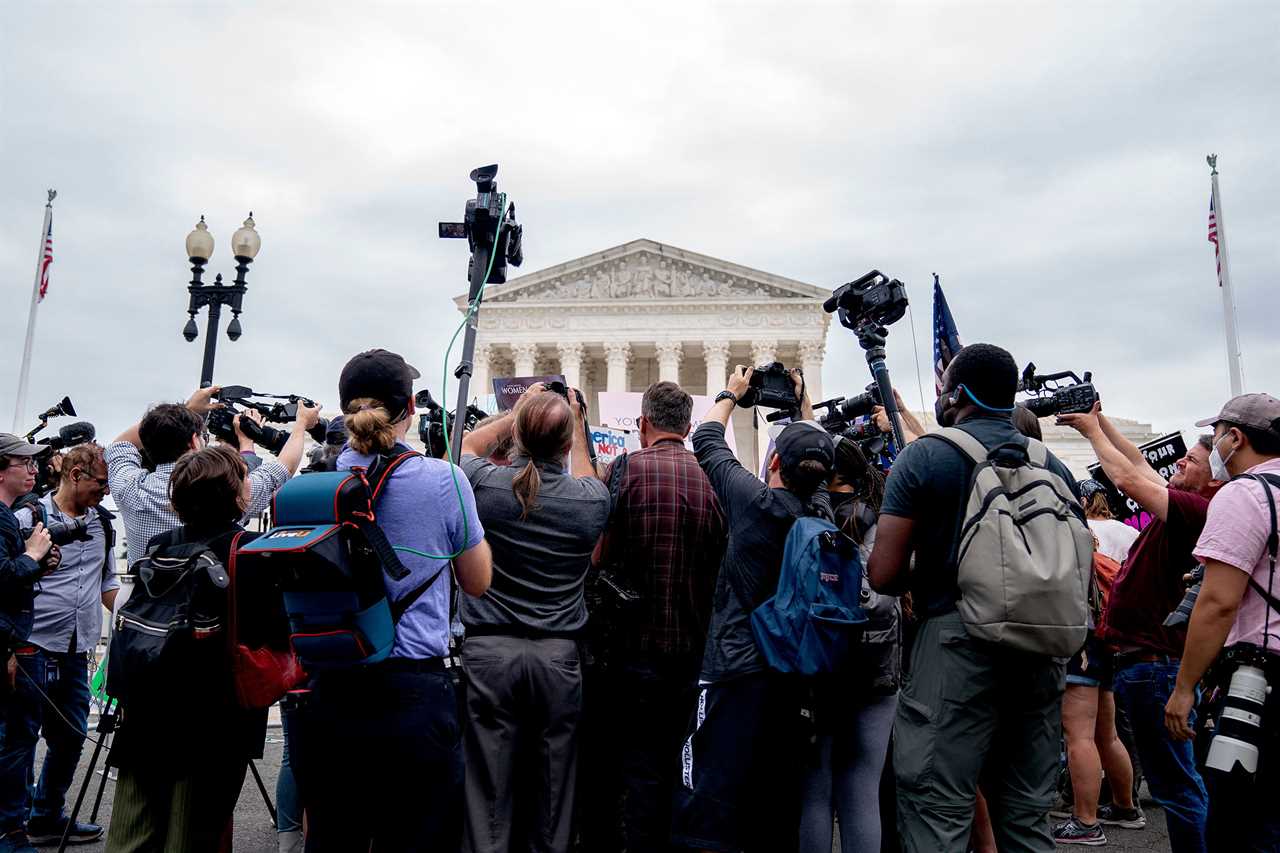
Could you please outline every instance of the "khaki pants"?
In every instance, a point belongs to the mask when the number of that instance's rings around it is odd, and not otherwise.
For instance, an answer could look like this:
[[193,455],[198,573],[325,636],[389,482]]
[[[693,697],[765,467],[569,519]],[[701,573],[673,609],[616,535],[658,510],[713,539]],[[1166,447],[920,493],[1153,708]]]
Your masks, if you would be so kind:
[[1055,659],[1004,650],[970,639],[956,612],[925,620],[915,640],[908,679],[901,693],[895,725],[893,759],[897,781],[898,825],[905,853],[963,853],[967,850],[979,777],[990,807],[997,844],[1002,853],[1054,850],[1047,814],[1055,798],[1061,729],[1061,699],[1064,689],[1065,663]]

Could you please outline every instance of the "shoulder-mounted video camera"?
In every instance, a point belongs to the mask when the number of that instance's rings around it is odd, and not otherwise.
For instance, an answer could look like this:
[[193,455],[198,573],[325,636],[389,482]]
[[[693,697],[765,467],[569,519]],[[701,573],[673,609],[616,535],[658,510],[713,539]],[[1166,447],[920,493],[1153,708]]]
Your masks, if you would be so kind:
[[[418,434],[430,457],[440,459],[446,458],[446,431],[451,432],[455,419],[454,413],[446,410],[433,398],[428,389],[423,389],[415,394],[415,405],[419,413]],[[470,431],[489,414],[475,405],[467,405],[464,417],[464,429]]]
[[813,404],[815,413],[826,411],[819,416],[818,423],[835,439],[848,438],[858,443],[867,455],[875,456],[885,451],[887,445],[885,435],[869,417],[875,406],[881,405],[879,391],[875,383],[871,383],[863,393],[850,397],[838,397]]
[[496,182],[497,164],[475,168],[470,174],[470,179],[477,184],[477,197],[467,200],[463,222],[439,222],[439,238],[467,238],[471,253],[470,266],[477,264],[488,270],[485,283],[498,284],[506,282],[507,264],[518,267],[522,264],[522,227],[516,222],[514,204],[508,205],[506,193],[498,192]]
[[[1029,363],[1023,373],[1018,390],[1033,396],[1020,402],[1038,418],[1065,414],[1088,413],[1100,398],[1091,380],[1092,374],[1087,370],[1082,381],[1072,370],[1045,375],[1035,375],[1035,363]],[[1065,379],[1073,380],[1070,384],[1062,384]]]
[[[223,408],[211,410],[207,422],[210,433],[234,445],[238,441],[233,424],[235,416],[250,410],[258,412],[268,423],[288,423],[296,420],[299,402],[309,407],[316,405],[311,399],[295,394],[279,395],[256,392],[246,386],[228,385],[221,388],[214,398],[223,403]],[[247,437],[273,454],[279,454],[288,440],[289,433],[264,424],[260,425],[248,418],[241,418],[240,431]],[[325,443],[328,424],[323,417],[307,432],[316,442]],[[262,398],[274,402],[267,403],[252,398]]]
[[57,485],[58,475],[51,469],[50,464],[54,453],[81,444],[93,441],[96,436],[96,430],[92,422],[80,421],[62,426],[56,436],[47,436],[38,440],[35,437],[46,428],[51,418],[78,415],[69,397],[64,396],[61,401],[48,409],[39,416],[39,423],[23,437],[30,443],[41,445],[48,449],[36,457],[38,467],[34,494],[44,495]]

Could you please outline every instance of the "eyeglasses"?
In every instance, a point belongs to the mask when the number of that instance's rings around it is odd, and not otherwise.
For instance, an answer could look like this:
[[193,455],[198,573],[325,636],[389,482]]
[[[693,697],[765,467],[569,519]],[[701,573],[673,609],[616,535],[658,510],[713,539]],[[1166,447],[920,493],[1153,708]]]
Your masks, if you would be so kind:
[[24,467],[29,471],[38,471],[39,467],[34,458],[28,457],[24,458],[11,458],[7,467]]

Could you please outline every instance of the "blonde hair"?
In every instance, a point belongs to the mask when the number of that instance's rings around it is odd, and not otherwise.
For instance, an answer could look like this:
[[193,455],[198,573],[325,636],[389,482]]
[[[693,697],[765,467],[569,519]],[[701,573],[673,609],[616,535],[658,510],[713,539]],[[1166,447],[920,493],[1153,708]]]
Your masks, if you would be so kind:
[[1086,517],[1092,519],[1111,519],[1114,517],[1110,507],[1109,502],[1105,493],[1101,491],[1097,491],[1090,496],[1085,502],[1084,508],[1086,513]]
[[346,409],[344,420],[348,433],[348,444],[357,452],[363,454],[373,454],[392,449],[396,444],[397,432],[388,410],[382,402],[372,398],[357,398],[350,401]]

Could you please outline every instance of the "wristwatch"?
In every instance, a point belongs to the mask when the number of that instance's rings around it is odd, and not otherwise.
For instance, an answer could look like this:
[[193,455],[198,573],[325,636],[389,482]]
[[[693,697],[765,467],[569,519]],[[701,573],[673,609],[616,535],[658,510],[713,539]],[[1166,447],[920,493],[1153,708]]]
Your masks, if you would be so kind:
[[714,403],[718,403],[723,400],[727,399],[733,401],[736,405],[738,401],[738,396],[727,389],[720,392],[714,399]]

